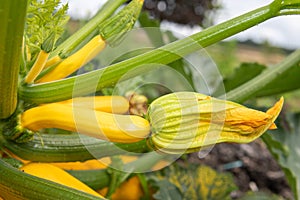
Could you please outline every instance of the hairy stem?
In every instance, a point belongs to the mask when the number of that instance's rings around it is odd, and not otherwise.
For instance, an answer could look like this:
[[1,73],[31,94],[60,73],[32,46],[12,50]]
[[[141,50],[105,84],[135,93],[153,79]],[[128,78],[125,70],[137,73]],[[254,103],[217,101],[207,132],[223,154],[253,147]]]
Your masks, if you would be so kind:
[[109,86],[113,86],[123,75],[130,71],[130,76],[126,76],[126,79],[148,72],[156,64],[168,64],[184,56],[197,50],[215,43],[258,24],[271,18],[277,16],[279,8],[271,4],[270,4],[225,22],[209,28],[203,31],[186,38],[179,40],[156,49],[121,62],[109,66],[103,69],[96,70],[91,72],[70,78],[44,84],[28,85],[23,85],[20,89],[20,98],[28,102],[35,103],[46,103],[66,99],[76,96],[89,94]]
[[23,32],[24,31],[25,17],[27,5],[27,0],[3,0],[0,4],[0,22],[1,26],[0,33],[0,119],[6,118],[10,116],[15,110],[17,105],[17,99],[18,77],[20,65],[21,52]]
[[277,65],[273,67],[271,67],[267,69],[262,73],[244,84],[227,93],[226,98],[233,101],[238,102],[242,102],[246,100],[250,97],[254,95],[265,86],[269,83],[273,81],[276,77],[288,70],[292,67],[300,63],[300,50],[297,50],[290,55],[283,61]]
[[111,16],[116,9],[121,5],[127,1],[125,0],[116,0],[114,1],[108,1],[94,17],[80,29],[61,44],[57,47],[53,53],[51,53],[51,57],[57,55],[61,53],[64,55],[68,55],[81,45],[86,39],[89,39],[100,32],[98,30],[102,28],[97,26],[102,22],[110,16]]

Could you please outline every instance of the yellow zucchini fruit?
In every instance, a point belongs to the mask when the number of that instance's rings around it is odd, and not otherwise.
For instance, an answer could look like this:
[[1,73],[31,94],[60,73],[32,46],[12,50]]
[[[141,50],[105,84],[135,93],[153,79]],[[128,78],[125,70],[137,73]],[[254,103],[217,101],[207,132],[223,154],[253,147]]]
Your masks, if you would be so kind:
[[[60,168],[64,170],[98,170],[105,169],[111,164],[111,160],[110,157],[103,157],[105,158],[88,160],[84,162],[77,161],[75,162],[58,162],[48,163],[50,164]],[[156,171],[161,169],[171,164],[170,163],[170,162],[166,160],[161,160],[155,164],[151,169],[152,171]],[[126,164],[137,160],[140,158],[137,156],[121,155],[120,157],[123,163]]]
[[[95,170],[104,169],[111,164],[111,160],[110,157],[105,157],[98,160],[99,159],[88,160],[84,162],[78,162],[80,161],[74,162],[59,162],[49,163],[51,164],[65,170]],[[138,159],[138,157],[136,156],[130,156],[122,155],[120,157],[123,163],[127,163]]]
[[60,162],[48,163],[54,166],[58,167],[64,170],[88,170],[105,169],[107,166],[107,161],[102,161],[102,159],[99,160],[95,159],[94,160],[90,160],[83,162],[78,161],[74,162]]
[[38,80],[36,81],[39,83],[47,82],[61,79],[66,77],[74,72],[81,67],[87,63],[92,59],[100,52],[105,48],[106,44],[106,43],[103,38],[99,35],[97,35],[89,41],[89,42],[76,52],[61,62],[52,70],[46,74]]
[[[120,187],[116,189],[116,190],[112,195],[110,199],[113,200],[139,200],[142,196],[143,198],[143,191],[139,178],[136,176],[130,178],[129,179],[122,183]],[[107,187],[98,191],[101,195],[105,196],[107,192],[108,188]]]
[[[131,30],[135,23],[138,18],[140,12],[142,8],[144,0],[133,0],[124,8],[117,14],[111,17],[107,20],[100,24],[101,27],[99,31],[99,35],[94,36],[94,37],[75,53],[69,56],[66,52],[62,52],[62,55],[52,57],[49,62],[45,64],[46,68],[57,64],[53,69],[42,76],[36,83],[40,83],[52,81],[62,79],[68,76],[90,61],[92,59],[100,52],[104,49],[107,44],[111,45],[115,45],[124,38],[124,34]],[[59,58],[59,56],[64,57],[68,56],[66,59]]]
[[44,67],[44,69],[46,69],[52,66],[57,64],[62,61],[62,60],[59,55],[57,55],[53,57],[49,59],[48,59]]
[[49,164],[45,163],[29,163],[20,168],[20,170],[28,174],[30,174],[34,176],[52,181],[72,188],[91,194],[98,197],[104,198],[104,197],[71,175],[63,170],[59,168]]
[[25,78],[25,83],[26,83],[30,84],[34,82],[34,81],[42,70],[43,70],[44,67],[50,54],[50,53],[47,52],[43,50],[40,50],[40,51],[37,58],[35,62],[28,73]]
[[136,142],[142,140],[148,136],[150,131],[150,126],[147,120],[138,116],[114,114],[83,108],[78,108],[57,103],[52,103],[39,106],[26,110],[21,116],[21,126],[32,131],[37,131],[46,128],[56,128],[84,134],[93,137],[113,142],[128,143]]
[[198,151],[201,147],[223,142],[248,143],[261,136],[266,130],[276,128],[274,122],[281,110],[283,105],[283,97],[271,108],[267,112],[263,112],[248,108],[234,102],[217,99],[206,95],[192,92],[178,92],[167,95],[161,97],[152,102],[147,112],[151,127],[152,134],[148,141],[155,148],[168,153],[180,153]]
[[66,105],[77,107],[88,108],[96,110],[105,112],[112,113],[122,114],[128,112],[129,108],[129,104],[128,100],[124,97],[120,96],[92,96],[90,97],[79,97],[59,102],[56,102]]

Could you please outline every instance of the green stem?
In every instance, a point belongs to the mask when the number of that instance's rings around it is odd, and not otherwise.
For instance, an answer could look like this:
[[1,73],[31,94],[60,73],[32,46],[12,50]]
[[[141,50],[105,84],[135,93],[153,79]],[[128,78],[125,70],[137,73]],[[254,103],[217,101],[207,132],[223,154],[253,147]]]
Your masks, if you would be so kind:
[[300,14],[300,4],[299,0],[277,0],[279,3],[281,8],[278,14],[279,15],[289,15]]
[[6,118],[10,116],[15,110],[17,105],[17,98],[18,78],[20,63],[21,55],[21,51],[23,36],[27,4],[27,0],[2,0],[0,6],[0,22],[1,26],[0,33],[0,119]]
[[[31,85],[23,85],[20,89],[20,98],[28,102],[35,103],[45,103],[52,102],[92,93],[106,87],[114,85],[123,75],[130,71],[130,76],[126,76],[126,79],[136,76],[140,74],[146,73],[151,69],[153,69],[153,64],[157,63],[162,64],[168,64],[184,56],[197,50],[215,43],[258,24],[271,18],[277,16],[279,9],[277,5],[270,4],[220,24],[209,28],[184,39],[173,42],[162,47],[124,61],[112,65],[103,69],[96,70],[88,73],[62,80],[43,84]],[[74,94],[72,90],[76,90],[76,94]],[[76,84],[76,89],[74,87]]]
[[294,8],[290,9],[286,9],[279,12],[280,15],[299,15],[300,13],[300,9],[299,8],[293,9]]
[[124,3],[127,1],[125,0],[115,0],[113,1],[108,1],[94,17],[80,29],[66,40],[57,47],[53,53],[51,53],[51,56],[57,55],[59,54],[68,55],[84,42],[86,38],[89,38],[99,33],[99,24],[103,22],[106,19],[113,14],[114,11]]
[[139,173],[143,173],[147,171],[150,171],[153,166],[161,160],[173,156],[171,155],[157,153],[156,151],[152,151],[145,154],[138,159],[134,161],[124,165],[124,168],[126,172]]
[[148,184],[146,175],[144,173],[141,173],[137,174],[138,177],[142,187],[144,195],[143,196],[144,200],[150,200],[152,196],[150,193],[150,186]]
[[231,100],[237,102],[242,102],[246,100],[250,97],[254,95],[265,86],[269,83],[276,79],[276,77],[288,70],[292,67],[300,63],[300,49],[296,51],[295,51],[279,64],[273,67],[271,67],[267,69],[261,74],[252,79],[244,84],[238,87],[226,94],[226,99]]

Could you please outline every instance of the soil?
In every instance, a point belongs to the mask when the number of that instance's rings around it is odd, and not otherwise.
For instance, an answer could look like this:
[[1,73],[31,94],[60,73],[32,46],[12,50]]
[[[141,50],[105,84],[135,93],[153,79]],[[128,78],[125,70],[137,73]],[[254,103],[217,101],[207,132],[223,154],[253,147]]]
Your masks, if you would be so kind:
[[258,191],[267,192],[279,195],[285,199],[293,199],[293,195],[283,172],[264,144],[261,140],[257,140],[248,144],[230,144],[226,143],[215,145],[211,151],[203,158],[199,158],[197,153],[191,154],[188,159],[192,163],[205,164],[220,171],[227,171],[233,174],[235,182],[239,189],[232,194],[232,198],[235,199],[243,196],[247,191]]

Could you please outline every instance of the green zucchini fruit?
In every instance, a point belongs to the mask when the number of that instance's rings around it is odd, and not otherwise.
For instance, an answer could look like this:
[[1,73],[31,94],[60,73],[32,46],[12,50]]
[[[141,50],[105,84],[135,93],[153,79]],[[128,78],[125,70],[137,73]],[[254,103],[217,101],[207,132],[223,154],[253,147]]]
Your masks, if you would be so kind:
[[97,170],[67,170],[67,172],[87,185],[91,188],[95,190],[98,190],[108,186],[111,178],[109,173],[108,173],[106,169],[101,169]]
[[147,144],[145,140],[140,141],[135,143],[125,144],[108,142],[83,135],[79,135],[75,133],[65,134],[44,134],[34,135],[32,140],[26,143],[19,144],[14,142],[10,140],[5,140],[0,134],[0,146],[16,155],[22,159],[27,160],[38,162],[61,162],[84,161],[97,158],[96,159],[108,156],[135,153],[144,152],[149,150]]

